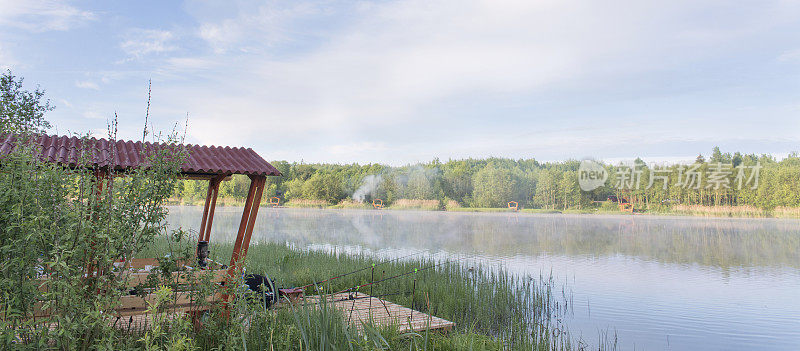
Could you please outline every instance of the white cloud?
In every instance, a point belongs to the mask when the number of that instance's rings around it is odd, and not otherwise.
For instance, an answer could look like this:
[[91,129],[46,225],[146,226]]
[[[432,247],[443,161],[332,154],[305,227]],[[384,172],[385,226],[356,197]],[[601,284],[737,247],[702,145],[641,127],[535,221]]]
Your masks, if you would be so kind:
[[783,62],[787,62],[800,61],[800,49],[796,49],[798,50],[793,50],[787,51],[783,53],[778,56],[777,60]]
[[75,81],[75,86],[79,88],[88,89],[99,90],[99,86],[97,83],[90,81]]
[[154,54],[158,54],[176,50],[177,48],[174,43],[176,37],[172,32],[164,30],[146,29],[136,29],[131,31],[126,35],[126,39],[120,44],[120,48],[131,57],[136,58],[141,58],[147,55]]
[[[641,76],[680,69],[717,57],[727,57],[780,26],[798,22],[794,5],[780,2],[747,2],[710,22],[709,15],[728,6],[724,1],[701,2],[689,1],[657,2],[624,1],[598,2],[568,1],[413,0],[338,6],[338,12],[331,16],[329,7],[305,2],[245,4],[237,1],[234,13],[215,17],[213,10],[198,18],[197,34],[215,53],[167,60],[162,68],[164,74],[178,71],[192,75],[194,81],[162,88],[160,93],[174,106],[190,106],[192,136],[203,143],[224,143],[277,145],[281,137],[308,141],[318,157],[345,160],[362,147],[391,144],[391,149],[375,150],[371,153],[431,155],[435,150],[453,150],[446,141],[429,148],[422,144],[411,145],[407,138],[434,128],[441,139],[456,140],[450,130],[462,127],[461,115],[474,107],[501,106],[505,99],[519,101],[561,98],[588,90],[603,93],[641,82]],[[470,146],[468,152],[504,152],[514,145],[540,150],[586,140],[584,136],[566,138],[555,136],[536,139],[495,135],[478,149]],[[487,111],[479,127],[464,128],[466,142],[483,139],[482,133],[498,132],[491,121],[496,118],[515,119],[525,126],[511,134],[524,133],[533,123],[525,124],[526,113],[502,117]],[[558,119],[536,115],[541,123],[556,124]],[[670,85],[669,81],[649,81],[658,87]],[[327,23],[344,16],[348,21]]]
[[[241,52],[247,52],[252,50],[259,51],[276,43],[292,40],[297,35],[302,32],[302,27],[297,25],[300,20],[325,13],[327,7],[325,3],[304,1],[278,2],[262,2],[232,1],[229,7],[237,9],[233,15],[219,18],[218,9],[207,9],[205,16],[213,19],[201,23],[196,33],[217,53],[222,53],[229,50]],[[203,7],[209,5],[202,2],[194,1],[188,8]],[[309,26],[305,22],[303,26]]]
[[[96,18],[92,12],[80,10],[61,1],[55,0],[32,0],[28,1],[10,0],[0,0],[0,41],[8,41],[9,34],[8,28],[16,28],[31,32],[63,31]],[[8,48],[0,43],[0,69],[4,70],[20,66],[18,62]]]
[[40,32],[51,30],[57,30],[62,31],[95,18],[93,12],[81,10],[73,6],[69,5],[64,1],[52,0],[27,0],[23,1],[15,0],[0,0],[0,26],[7,26],[20,28],[31,31]]

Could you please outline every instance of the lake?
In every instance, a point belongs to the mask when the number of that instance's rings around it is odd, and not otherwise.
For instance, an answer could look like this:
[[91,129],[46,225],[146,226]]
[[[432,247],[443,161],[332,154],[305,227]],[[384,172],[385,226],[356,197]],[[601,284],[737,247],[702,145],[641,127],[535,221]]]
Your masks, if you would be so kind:
[[[573,308],[567,322],[572,333],[595,345],[601,331],[617,332],[621,349],[674,350],[696,349],[713,350],[800,350],[800,220],[770,219],[729,219],[680,217],[495,213],[460,213],[446,212],[261,208],[251,242],[279,242],[302,248],[358,252],[385,257],[398,257],[421,250],[440,257],[463,257],[504,268],[518,275],[552,275],[571,292]],[[216,211],[211,239],[211,243],[234,240],[243,209],[220,206]],[[170,225],[199,229],[202,207],[170,207]]]

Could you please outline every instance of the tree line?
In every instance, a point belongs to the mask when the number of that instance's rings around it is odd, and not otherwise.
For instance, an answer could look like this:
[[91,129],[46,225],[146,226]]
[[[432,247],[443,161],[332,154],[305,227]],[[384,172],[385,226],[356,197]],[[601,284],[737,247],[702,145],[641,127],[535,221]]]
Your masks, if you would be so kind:
[[[456,202],[462,207],[483,208],[506,208],[508,201],[517,201],[522,207],[559,210],[592,208],[609,199],[620,199],[645,209],[662,209],[676,204],[713,206],[717,205],[734,206],[748,205],[767,210],[779,207],[800,207],[800,155],[793,153],[779,161],[774,156],[723,152],[715,147],[709,158],[698,156],[694,163],[688,165],[676,164],[663,166],[645,163],[640,158],[629,164],[615,164],[599,163],[608,175],[604,184],[590,191],[582,191],[580,185],[581,161],[539,162],[534,159],[519,159],[497,158],[450,160],[445,162],[435,159],[429,162],[395,167],[381,164],[312,164],[282,161],[271,162],[284,175],[269,178],[264,197],[279,197],[282,201],[313,200],[331,205],[351,201],[368,203],[379,198],[388,206],[400,199],[437,200],[443,209],[446,204]],[[188,200],[204,199],[208,182],[185,180],[178,183],[173,197]],[[220,197],[243,199],[247,194],[249,183],[248,178],[235,176],[231,181],[223,182],[220,188]]]

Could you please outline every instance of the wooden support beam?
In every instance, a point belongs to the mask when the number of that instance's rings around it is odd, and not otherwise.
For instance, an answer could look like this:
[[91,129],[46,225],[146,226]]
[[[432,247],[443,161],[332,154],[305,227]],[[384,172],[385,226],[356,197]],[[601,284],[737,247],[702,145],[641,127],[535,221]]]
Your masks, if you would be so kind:
[[217,198],[218,198],[219,188],[222,178],[218,178],[214,185],[214,192],[209,211],[207,224],[204,232],[205,234],[204,241],[209,242],[210,240],[210,236],[215,210]]
[[204,207],[202,216],[201,223],[198,235],[198,241],[204,241],[206,224],[207,223],[209,208],[213,192],[213,180],[209,180],[209,185],[207,191],[207,195],[205,199]]
[[216,203],[218,196],[220,183],[224,180],[224,176],[218,176],[209,180],[209,183],[202,217],[200,229],[198,237],[198,241],[204,241],[208,242],[210,240],[210,236]]
[[256,189],[257,185],[255,181],[251,179],[251,183],[245,203],[243,212],[236,240],[235,241],[230,263],[229,270],[230,275],[233,275],[236,269],[236,265],[239,261],[242,245],[250,215],[254,197],[255,197]]
[[[104,186],[107,181],[109,183],[105,191],[110,191],[111,187],[111,178],[107,168],[98,168],[94,170],[93,175],[95,179],[95,196],[96,200],[91,218],[94,223],[99,220],[100,211],[102,210],[102,206],[104,191]],[[95,251],[97,250],[96,243],[92,242],[90,246],[91,251],[87,253],[87,260],[85,265],[86,269],[86,276],[91,277],[95,276],[97,268],[98,268],[96,262],[91,257],[95,256]]]
[[266,178],[262,176],[251,176],[251,184],[240,224],[239,230],[234,247],[228,272],[232,275],[239,267],[246,255],[254,228],[260,203],[264,188]]
[[246,257],[255,223],[257,216],[258,211],[260,207],[261,200],[263,193],[266,178],[262,176],[260,177],[256,177],[253,181],[258,181],[259,185],[258,186],[257,191],[253,200],[253,204],[247,230],[246,231],[242,247],[242,253],[239,259],[243,261]]
[[[100,204],[103,199],[104,186],[106,182],[110,182],[111,180],[110,174],[107,169],[99,168],[94,171],[95,182],[96,192],[97,208],[99,211]],[[110,189],[110,183],[107,189]]]
[[[227,273],[229,284],[235,280],[234,275],[237,271],[240,263],[243,259],[242,250],[243,246],[249,246],[249,235],[246,234],[251,223],[251,216],[254,223],[255,217],[253,214],[253,207],[255,200],[257,194],[260,202],[260,197],[263,190],[263,182],[258,178],[251,177],[251,181],[241,220],[236,240],[235,241],[230,262]],[[222,299],[227,302],[231,300],[229,294],[223,294]],[[245,245],[245,237],[247,237],[247,242]],[[252,233],[252,227],[248,232]],[[255,213],[258,213],[256,208]]]

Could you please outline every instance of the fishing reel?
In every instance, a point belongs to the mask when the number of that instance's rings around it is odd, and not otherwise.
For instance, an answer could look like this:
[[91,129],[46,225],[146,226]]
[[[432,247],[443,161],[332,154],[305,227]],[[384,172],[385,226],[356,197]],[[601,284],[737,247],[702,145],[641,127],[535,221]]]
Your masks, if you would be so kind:
[[[226,269],[229,267],[227,265],[217,262],[209,258],[210,254],[209,245],[209,241],[199,241],[197,245],[196,253],[197,263],[197,267],[202,270],[211,268],[218,269]],[[216,265],[214,267],[210,267],[209,263],[213,263]]]
[[265,309],[269,309],[271,307],[278,304],[280,298],[278,290],[274,281],[269,278],[266,274],[262,275],[256,274],[244,274],[243,277],[245,285],[247,285],[248,289],[254,292],[256,295],[247,299],[258,299],[263,305]]
[[209,256],[209,245],[208,241],[199,241],[197,245],[196,255],[198,267],[205,269],[209,266],[207,261]]

